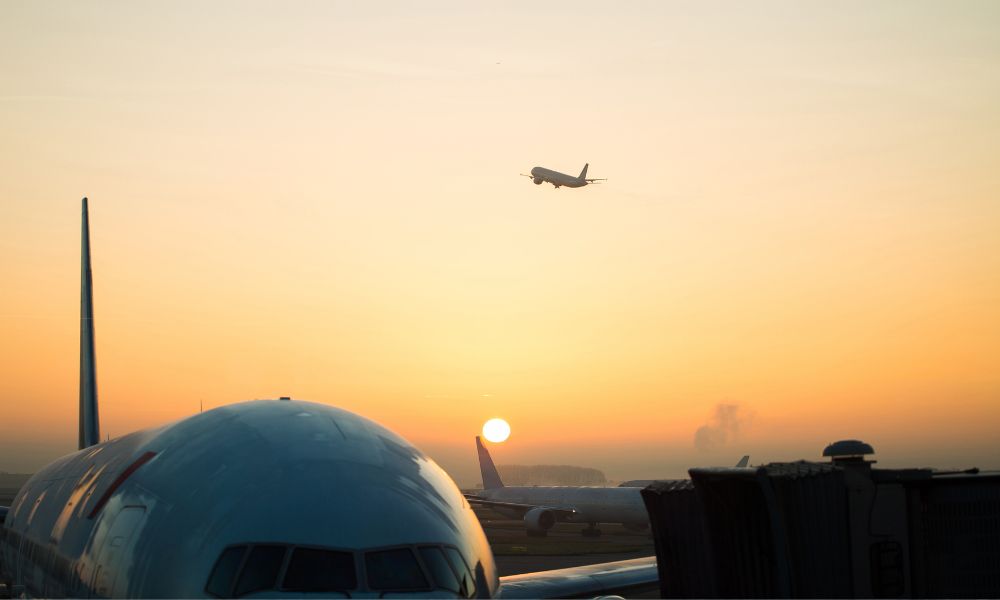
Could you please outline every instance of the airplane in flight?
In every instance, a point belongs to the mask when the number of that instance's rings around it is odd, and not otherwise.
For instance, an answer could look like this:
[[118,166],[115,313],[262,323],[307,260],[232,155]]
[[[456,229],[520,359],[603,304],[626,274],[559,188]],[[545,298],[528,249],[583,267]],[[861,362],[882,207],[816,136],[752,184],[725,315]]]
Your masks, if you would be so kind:
[[649,527],[649,518],[638,487],[508,486],[504,485],[488,451],[478,435],[476,442],[484,489],[476,494],[465,494],[471,504],[486,506],[506,515],[523,519],[529,536],[546,536],[548,530],[558,521],[589,524],[581,531],[582,535],[592,537],[600,535],[598,523],[620,523],[630,530],[643,531]]
[[9,508],[0,508],[0,582],[10,596],[179,598],[276,597],[539,597],[613,594],[637,585],[657,589],[656,557],[499,578],[494,557],[478,519],[452,479],[436,463],[403,438],[371,420],[337,407],[288,399],[247,401],[201,412],[174,422],[101,442],[97,398],[88,204],[83,198],[79,450],[44,467],[24,484]]
[[530,174],[520,174],[523,176],[531,178],[534,184],[539,185],[545,182],[551,183],[556,188],[563,186],[571,188],[583,187],[589,184],[599,181],[606,181],[606,179],[586,178],[589,162],[583,168],[579,176],[575,177],[574,176],[551,170],[543,167],[537,166],[531,169]]

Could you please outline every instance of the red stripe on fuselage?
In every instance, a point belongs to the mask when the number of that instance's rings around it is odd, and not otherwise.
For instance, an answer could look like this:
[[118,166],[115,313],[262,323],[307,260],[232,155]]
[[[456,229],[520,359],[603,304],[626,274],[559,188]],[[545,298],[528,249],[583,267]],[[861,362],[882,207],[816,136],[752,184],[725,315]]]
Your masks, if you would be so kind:
[[120,485],[139,468],[153,458],[157,452],[147,451],[122,472],[112,483],[98,501],[88,516],[89,519],[93,519],[97,515]]

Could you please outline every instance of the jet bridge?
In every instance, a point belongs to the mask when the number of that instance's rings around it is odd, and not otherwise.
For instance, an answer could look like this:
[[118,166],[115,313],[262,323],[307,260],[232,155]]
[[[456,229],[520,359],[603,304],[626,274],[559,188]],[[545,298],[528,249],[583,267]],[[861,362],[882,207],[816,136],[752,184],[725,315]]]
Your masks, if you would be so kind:
[[774,463],[752,468],[705,468],[689,470],[691,480],[655,482],[641,491],[654,529],[661,597],[840,597],[845,598],[1000,597],[1000,472],[944,472],[927,469],[877,469],[859,453],[823,462]]

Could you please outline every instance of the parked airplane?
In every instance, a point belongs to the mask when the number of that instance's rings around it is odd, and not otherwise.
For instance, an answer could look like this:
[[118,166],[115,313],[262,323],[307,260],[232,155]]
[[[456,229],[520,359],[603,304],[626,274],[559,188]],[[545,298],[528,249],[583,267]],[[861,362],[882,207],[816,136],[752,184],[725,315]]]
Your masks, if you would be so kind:
[[80,451],[58,459],[25,482],[8,511],[0,511],[0,579],[12,596],[61,597],[298,597],[321,594],[327,597],[489,597],[498,595],[544,597],[559,580],[558,594],[614,594],[619,589],[657,583],[655,558],[562,570],[558,574],[520,575],[508,585],[498,575],[492,551],[475,515],[451,478],[433,461],[402,438],[371,420],[335,407],[287,399],[252,401],[229,405],[101,443],[97,407],[87,198],[83,200],[81,338]]
[[584,536],[600,536],[597,523],[620,523],[633,530],[641,531],[649,527],[649,518],[640,493],[640,488],[605,487],[541,486],[506,487],[503,483],[488,451],[477,435],[476,442],[484,488],[481,493],[465,495],[470,503],[489,507],[503,514],[523,519],[529,536],[545,536],[550,528],[558,521],[585,523],[590,525],[581,531]]
[[606,179],[586,178],[589,162],[583,168],[579,176],[576,177],[542,167],[537,166],[532,169],[529,174],[520,174],[523,176],[532,178],[533,183],[539,185],[545,182],[551,183],[556,188],[563,186],[574,188],[582,187],[597,181],[606,181]]

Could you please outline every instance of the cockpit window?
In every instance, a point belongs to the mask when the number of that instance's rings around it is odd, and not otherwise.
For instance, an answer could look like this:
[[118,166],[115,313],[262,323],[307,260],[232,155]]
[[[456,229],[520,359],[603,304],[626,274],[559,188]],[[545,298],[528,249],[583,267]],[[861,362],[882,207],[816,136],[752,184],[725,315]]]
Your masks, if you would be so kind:
[[410,548],[399,548],[388,550],[368,552],[365,556],[368,587],[373,590],[409,591],[425,590],[430,587],[423,572]]
[[[476,593],[475,579],[461,553],[455,547],[442,545],[405,546],[366,552],[358,551],[268,543],[264,544],[241,544],[225,548],[212,569],[205,591],[215,597],[228,598],[269,591],[308,593],[341,593],[349,595],[356,590],[383,592],[429,592],[435,589],[449,591],[461,597],[472,598]],[[357,562],[363,557],[367,580],[359,579]]]
[[452,569],[441,548],[437,546],[424,546],[419,549],[422,559],[429,570],[435,582],[437,587],[457,593],[460,591],[460,584],[458,579]]
[[214,567],[206,587],[207,592],[219,597],[230,597],[234,578],[241,563],[247,547],[242,545],[228,548],[224,550]]
[[465,561],[458,550],[452,547],[446,547],[445,550],[451,564],[458,576],[460,583],[459,595],[468,598],[474,597],[476,592],[474,580]]
[[353,554],[348,552],[306,548],[296,548],[293,553],[284,578],[282,588],[288,591],[305,592],[328,592],[352,590],[358,587]]
[[259,545],[253,547],[247,559],[233,594],[236,597],[262,590],[274,589],[277,576],[281,568],[286,550],[286,546],[274,545]]

